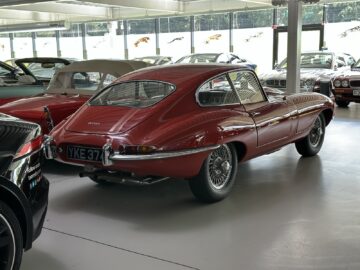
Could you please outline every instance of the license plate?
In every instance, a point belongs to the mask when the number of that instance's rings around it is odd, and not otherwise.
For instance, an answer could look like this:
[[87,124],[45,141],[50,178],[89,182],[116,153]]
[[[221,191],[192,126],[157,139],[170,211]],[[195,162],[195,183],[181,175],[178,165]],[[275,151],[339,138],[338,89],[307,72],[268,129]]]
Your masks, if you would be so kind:
[[102,160],[102,149],[86,147],[71,146],[67,146],[67,158],[69,159],[87,161],[101,162]]
[[356,96],[360,96],[360,89],[356,89],[358,90],[353,90],[353,95]]

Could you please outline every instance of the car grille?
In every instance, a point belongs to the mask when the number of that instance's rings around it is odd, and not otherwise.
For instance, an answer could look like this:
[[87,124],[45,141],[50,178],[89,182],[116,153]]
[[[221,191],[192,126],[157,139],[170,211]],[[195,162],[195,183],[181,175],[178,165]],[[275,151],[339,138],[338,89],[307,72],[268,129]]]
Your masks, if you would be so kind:
[[272,87],[285,88],[286,86],[286,80],[266,80],[266,85]]
[[353,87],[360,87],[360,80],[351,80],[350,82],[350,86]]

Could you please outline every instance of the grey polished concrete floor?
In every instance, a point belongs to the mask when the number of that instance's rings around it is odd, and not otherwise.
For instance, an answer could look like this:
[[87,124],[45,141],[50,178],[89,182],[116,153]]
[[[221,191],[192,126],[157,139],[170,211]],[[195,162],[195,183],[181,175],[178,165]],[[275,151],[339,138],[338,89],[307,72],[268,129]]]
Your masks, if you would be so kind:
[[240,165],[237,182],[230,197],[218,204],[204,205],[194,200],[185,181],[171,181],[148,187],[110,186],[97,186],[89,180],[79,178],[77,168],[55,163],[47,163],[45,173],[51,182],[50,205],[43,232],[30,251],[24,254],[22,270],[32,270],[99,269],[103,270],[126,269],[136,270],[187,269],[242,269],[246,270],[259,269],[335,269],[360,269],[360,148],[360,105],[353,104],[347,109],[336,109],[336,118],[327,129],[323,148],[318,156],[304,159],[299,156],[292,144],[275,153],[255,159]]

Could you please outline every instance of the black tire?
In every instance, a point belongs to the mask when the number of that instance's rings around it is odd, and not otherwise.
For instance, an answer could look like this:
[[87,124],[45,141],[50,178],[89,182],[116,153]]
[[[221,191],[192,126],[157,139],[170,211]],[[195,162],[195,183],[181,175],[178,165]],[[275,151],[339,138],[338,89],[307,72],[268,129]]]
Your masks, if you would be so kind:
[[338,106],[339,107],[343,108],[347,108],[350,102],[348,101],[343,101],[337,100],[335,101]]
[[20,267],[22,258],[23,250],[23,238],[21,228],[19,222],[14,213],[6,204],[0,201],[0,270],[18,270]]
[[308,157],[316,155],[320,150],[322,146],[324,140],[325,134],[325,122],[323,114],[320,114],[316,119],[313,126],[308,135],[304,138],[296,142],[295,143],[296,148],[299,154],[300,154],[305,157]]
[[238,162],[236,150],[233,144],[224,144],[212,152],[204,162],[198,175],[188,181],[193,194],[197,199],[203,202],[210,203],[216,202],[221,200],[228,196],[234,184],[236,177],[238,165]]

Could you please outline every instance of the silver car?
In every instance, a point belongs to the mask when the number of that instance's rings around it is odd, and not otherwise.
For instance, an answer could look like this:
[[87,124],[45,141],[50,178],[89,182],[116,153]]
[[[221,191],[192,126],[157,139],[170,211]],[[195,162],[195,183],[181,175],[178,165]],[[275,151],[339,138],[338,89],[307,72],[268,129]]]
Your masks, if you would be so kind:
[[[329,81],[337,73],[345,70],[350,69],[350,65],[343,60],[342,55],[344,54],[336,54],[332,52],[324,51],[317,51],[313,52],[301,53],[300,68],[300,87],[301,91],[306,92],[315,91],[319,90],[319,83],[321,79]],[[277,88],[286,91],[287,62],[286,57],[281,63],[275,66],[275,69],[267,73],[260,74],[259,77],[261,84],[268,87]]]

